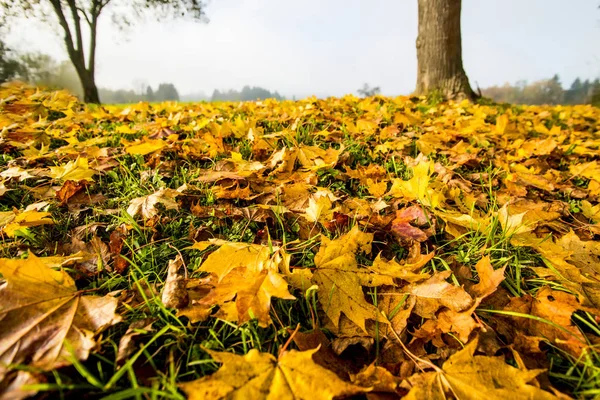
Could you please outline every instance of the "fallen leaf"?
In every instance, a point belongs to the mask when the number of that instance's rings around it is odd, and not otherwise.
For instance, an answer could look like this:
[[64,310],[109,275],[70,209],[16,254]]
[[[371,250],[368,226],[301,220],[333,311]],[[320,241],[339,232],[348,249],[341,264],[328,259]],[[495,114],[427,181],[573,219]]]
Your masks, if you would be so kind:
[[508,364],[500,357],[474,356],[477,345],[477,340],[473,340],[462,350],[453,355],[435,372],[427,372],[410,378],[415,384],[404,399],[446,399],[450,394],[460,399],[480,399],[484,398],[493,399],[557,399],[556,396],[539,388],[531,383],[543,370],[534,370],[518,369]]
[[381,314],[374,305],[367,302],[362,289],[362,285],[377,286],[384,284],[393,284],[391,278],[368,272],[368,268],[361,271],[355,257],[358,252],[370,252],[373,235],[361,232],[356,225],[350,232],[333,241],[323,237],[319,251],[315,257],[315,264],[317,268],[313,275],[313,281],[319,288],[319,300],[325,312],[337,328],[342,313],[364,330],[367,319],[377,319]]
[[0,231],[10,237],[14,237],[20,233],[27,232],[29,227],[55,224],[51,217],[51,213],[30,210],[21,212],[17,211],[11,212],[0,212]]
[[121,338],[119,342],[116,361],[120,365],[126,362],[129,357],[133,354],[136,348],[136,338],[153,331],[152,325],[155,319],[150,318],[146,318],[144,319],[135,321],[130,324],[126,332]]
[[174,209],[176,210],[180,208],[176,200],[177,195],[178,196],[182,194],[176,190],[170,189],[161,189],[153,194],[132,199],[128,208],[127,209],[127,213],[133,217],[139,214],[141,214],[144,219],[150,219],[158,214],[159,211],[157,207],[159,204],[167,210]]
[[0,269],[4,282],[0,286],[0,319],[4,328],[0,333],[0,380],[4,379],[10,369],[8,365],[24,364],[47,371],[60,367],[72,364],[72,357],[78,360],[85,360],[95,345],[94,336],[104,329],[120,321],[121,317],[115,314],[117,301],[114,297],[85,295],[78,291],[72,278],[62,270],[56,271],[45,265],[42,259],[30,254],[26,260],[18,259],[0,259]]
[[48,175],[55,180],[63,182],[70,180],[75,181],[79,181],[83,180],[93,182],[92,176],[96,173],[94,170],[90,169],[87,158],[79,157],[74,161],[70,161],[66,164],[61,166],[51,167]]
[[184,273],[185,265],[184,267],[183,259],[178,255],[174,260],[170,260],[168,264],[167,277],[163,289],[161,298],[163,305],[167,308],[173,308],[180,309],[186,307],[189,303],[189,298],[186,289],[186,283]]
[[463,311],[471,307],[473,300],[463,288],[451,284],[445,281],[451,274],[450,270],[434,274],[431,278],[423,282],[412,284],[405,288],[406,292],[416,296],[417,300],[414,311],[417,314],[425,318],[433,318],[436,311],[442,307],[446,307],[454,311]]
[[180,307],[178,315],[188,316],[192,321],[200,321],[206,319],[210,314],[213,306],[219,305],[220,309],[217,315],[227,320],[243,323],[256,318],[261,326],[266,326],[272,322],[269,315],[272,297],[291,300],[296,298],[289,293],[287,282],[278,271],[285,259],[277,252],[272,255],[268,246],[220,241],[203,243],[196,243],[193,248],[202,249],[214,244],[220,245],[219,249],[209,255],[200,268],[201,271],[212,273],[216,276],[216,282],[214,286],[203,298],[194,300],[186,307]]
[[392,222],[391,228],[392,232],[402,239],[405,240],[414,240],[418,242],[426,241],[430,236],[434,234],[434,228],[432,216],[426,214],[422,207],[416,206],[412,206],[396,212],[396,217]]
[[60,203],[60,205],[64,205],[68,203],[69,199],[74,196],[79,192],[83,191],[88,185],[88,181],[84,180],[79,181],[67,180],[60,189],[56,192],[56,196]]
[[160,139],[148,139],[140,143],[128,146],[125,147],[125,151],[129,154],[136,155],[146,155],[162,149],[167,146],[167,142]]
[[235,398],[244,399],[331,399],[335,397],[352,395],[367,392],[369,388],[362,388],[339,379],[336,374],[314,363],[311,356],[318,350],[312,350],[301,352],[293,350],[286,352],[277,359],[269,353],[260,353],[257,349],[252,349],[244,356],[223,352],[208,351],[214,360],[223,364],[217,372],[209,376],[191,382],[179,384],[181,388],[186,394],[190,400]]

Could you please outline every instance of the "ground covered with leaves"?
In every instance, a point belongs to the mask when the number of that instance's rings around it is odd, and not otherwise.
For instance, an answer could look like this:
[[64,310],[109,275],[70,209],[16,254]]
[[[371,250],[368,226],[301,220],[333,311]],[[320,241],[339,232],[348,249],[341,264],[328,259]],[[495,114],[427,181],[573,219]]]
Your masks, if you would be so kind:
[[0,388],[3,398],[89,398],[126,399],[299,398],[442,399],[594,397],[600,395],[600,220],[599,109],[589,106],[549,107],[437,102],[434,98],[334,98],[319,100],[184,104],[171,103],[122,106],[85,106],[68,94],[13,84],[0,87]]

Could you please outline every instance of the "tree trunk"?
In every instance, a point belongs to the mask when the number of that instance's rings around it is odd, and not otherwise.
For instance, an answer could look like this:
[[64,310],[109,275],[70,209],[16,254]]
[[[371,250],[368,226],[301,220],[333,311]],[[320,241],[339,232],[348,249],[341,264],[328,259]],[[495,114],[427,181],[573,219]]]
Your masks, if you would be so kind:
[[418,71],[416,91],[416,95],[425,95],[437,91],[447,99],[472,99],[476,97],[470,85],[463,67],[462,58],[461,31],[460,24],[461,0],[418,0],[418,36],[416,44],[417,49]]
[[84,102],[87,103],[100,104],[99,93],[93,76],[91,76],[86,83],[83,84],[84,98]]
[[95,78],[93,73],[85,68],[85,64],[77,57],[76,59],[72,59],[72,61],[78,74],[82,87],[84,95],[84,102],[87,103],[100,104],[99,93],[95,82]]

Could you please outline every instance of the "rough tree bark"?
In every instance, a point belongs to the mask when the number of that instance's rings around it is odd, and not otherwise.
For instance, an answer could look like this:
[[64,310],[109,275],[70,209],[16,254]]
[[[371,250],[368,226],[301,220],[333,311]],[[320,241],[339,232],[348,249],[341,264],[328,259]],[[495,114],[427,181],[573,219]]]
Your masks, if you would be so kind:
[[[89,15],[79,9],[75,0],[67,0],[68,11],[70,11],[72,24],[74,25],[74,32],[73,32],[63,11],[63,6],[60,0],[50,0],[60,24],[65,34],[64,39],[69,57],[72,62],[80,80],[84,93],[84,102],[99,104],[100,100],[98,91],[95,80],[95,56],[97,37],[97,25],[98,17],[102,9],[111,0],[92,0]],[[83,38],[81,24],[80,11],[84,17],[89,27],[90,33],[90,38],[89,59],[87,65],[83,44]]]
[[472,99],[477,97],[471,88],[466,74],[463,67],[462,58],[461,31],[460,24],[461,0],[418,0],[418,35],[416,45],[417,49],[418,71],[416,91],[416,95],[425,95],[437,90],[444,97],[450,99]]

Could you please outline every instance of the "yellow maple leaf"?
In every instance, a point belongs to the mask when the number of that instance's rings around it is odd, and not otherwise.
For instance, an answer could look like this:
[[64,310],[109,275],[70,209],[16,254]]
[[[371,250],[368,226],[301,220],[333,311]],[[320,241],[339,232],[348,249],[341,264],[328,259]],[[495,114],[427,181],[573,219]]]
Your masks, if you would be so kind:
[[47,175],[58,181],[65,181],[70,180],[77,181],[84,180],[93,182],[92,176],[97,172],[89,168],[88,159],[83,157],[79,157],[74,161],[70,161],[66,164],[54,167],[50,167],[50,173]]
[[220,352],[208,351],[214,360],[223,364],[217,372],[209,376],[190,382],[180,384],[181,389],[187,394],[189,400],[218,399],[251,399],[255,400],[270,399],[287,400],[300,399],[331,400],[335,397],[352,395],[367,392],[370,388],[364,388],[342,381],[335,373],[324,368],[313,361],[312,356],[318,349],[300,352],[293,350],[283,353],[278,359],[269,353],[262,353],[255,349],[251,349],[246,355],[242,356],[226,352]]
[[531,231],[534,227],[526,225],[523,220],[527,212],[524,212],[516,214],[509,214],[509,205],[505,204],[498,212],[498,219],[501,225],[504,232],[508,235],[519,234]]
[[505,114],[501,114],[503,115],[498,116],[496,120],[496,123],[495,130],[497,134],[504,134],[505,131],[508,124],[508,116]]
[[418,200],[425,205],[435,208],[440,205],[443,200],[443,194],[430,187],[430,180],[434,170],[434,162],[423,159],[413,168],[413,175],[409,180],[395,179],[392,182],[392,186],[388,194],[392,196],[402,198],[408,201]]
[[167,146],[168,143],[160,139],[148,139],[140,143],[132,145],[126,147],[125,150],[128,154],[137,155],[146,155],[157,151],[162,149]]
[[436,372],[429,372],[415,375],[408,380],[416,383],[404,398],[408,400],[426,399],[441,400],[449,398],[447,394],[451,394],[456,398],[468,400],[491,399],[504,399],[508,398],[520,400],[538,399],[542,400],[559,399],[556,396],[539,388],[530,383],[544,370],[529,370],[516,368],[508,364],[500,357],[474,356],[478,340],[474,340],[460,351],[453,355],[443,364],[442,368],[436,368]]
[[309,222],[321,222],[330,220],[332,215],[332,201],[326,196],[315,197],[314,195],[309,198],[309,203],[304,215]]
[[136,133],[136,131],[132,129],[127,125],[121,125],[115,130],[117,133],[124,134],[132,134]]
[[317,268],[312,277],[314,284],[318,285],[319,300],[324,311],[337,328],[342,313],[363,330],[367,319],[377,320],[381,315],[380,311],[372,304],[367,302],[362,291],[362,286],[393,285],[393,276],[381,274],[377,271],[359,267],[356,257],[357,252],[370,253],[373,234],[361,232],[355,225],[351,231],[335,240],[331,240],[325,237],[321,238],[321,246],[314,260]]
[[30,227],[50,224],[54,224],[54,223],[49,212],[43,212],[32,210],[20,212],[0,212],[0,230],[9,237],[13,237],[20,232],[25,231]]
[[195,300],[192,304],[179,310],[179,315],[186,315],[193,321],[205,320],[210,314],[210,309],[217,304],[220,308],[217,316],[227,320],[242,323],[256,318],[261,326],[266,326],[271,323],[270,310],[271,298],[275,297],[292,300],[296,298],[289,293],[287,283],[279,272],[280,267],[285,259],[276,248],[273,255],[269,246],[213,240],[208,242],[196,242],[192,248],[203,250],[212,245],[220,245],[218,249],[207,257],[200,270],[214,274],[217,278],[213,288],[203,298]]

